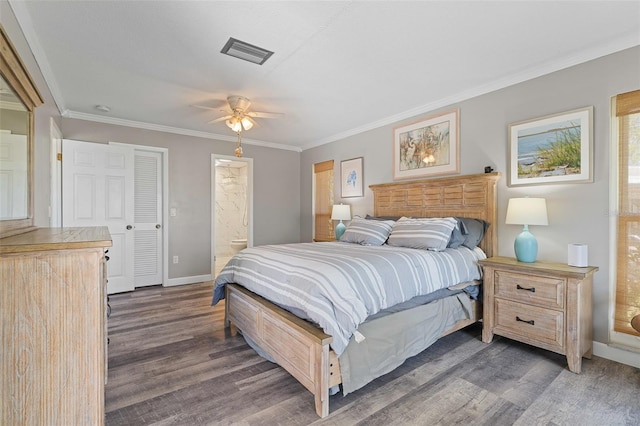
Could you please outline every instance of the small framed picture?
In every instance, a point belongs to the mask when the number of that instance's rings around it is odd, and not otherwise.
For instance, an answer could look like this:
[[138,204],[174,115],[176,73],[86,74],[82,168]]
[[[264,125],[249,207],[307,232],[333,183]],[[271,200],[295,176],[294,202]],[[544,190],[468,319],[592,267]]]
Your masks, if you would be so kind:
[[363,157],[359,157],[353,159],[341,161],[341,198],[356,197],[364,197]]
[[508,128],[509,145],[508,168],[508,186],[530,185],[552,183],[578,183],[593,182],[593,106],[511,124]]
[[415,123],[394,128],[393,153],[394,168],[393,173],[394,180],[405,179],[447,174],[459,174],[459,112],[458,109],[429,117]]

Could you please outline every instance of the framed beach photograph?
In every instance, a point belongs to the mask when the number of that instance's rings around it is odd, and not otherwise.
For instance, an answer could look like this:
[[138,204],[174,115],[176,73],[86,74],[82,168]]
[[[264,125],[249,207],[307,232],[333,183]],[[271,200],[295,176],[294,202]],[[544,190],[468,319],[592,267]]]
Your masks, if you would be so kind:
[[427,118],[412,124],[396,127],[393,134],[393,180],[416,178],[420,177],[459,173],[459,112],[458,109]]
[[508,186],[531,185],[551,183],[580,183],[593,182],[593,106],[511,124],[508,128],[509,146],[508,163]]
[[353,159],[341,161],[341,198],[356,197],[360,197],[364,196],[363,162],[363,157],[359,157]]

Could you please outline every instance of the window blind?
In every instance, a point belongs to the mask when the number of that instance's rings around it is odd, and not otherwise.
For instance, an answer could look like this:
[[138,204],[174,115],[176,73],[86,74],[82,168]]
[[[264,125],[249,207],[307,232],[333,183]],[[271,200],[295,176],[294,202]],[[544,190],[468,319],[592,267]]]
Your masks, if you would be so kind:
[[335,235],[331,218],[331,212],[333,204],[334,166],[333,160],[323,162],[314,164],[314,240],[321,241],[335,240]]
[[640,334],[631,327],[630,322],[634,316],[640,314],[640,90],[616,95],[616,112],[618,131],[618,201],[617,234],[616,297],[614,319],[614,330],[618,332],[640,336]]

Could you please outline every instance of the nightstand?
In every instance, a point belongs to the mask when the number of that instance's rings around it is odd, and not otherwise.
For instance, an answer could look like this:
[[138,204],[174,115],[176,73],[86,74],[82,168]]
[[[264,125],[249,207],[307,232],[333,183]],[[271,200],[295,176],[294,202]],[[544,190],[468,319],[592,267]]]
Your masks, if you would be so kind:
[[495,334],[565,355],[567,358],[569,370],[579,374],[581,370],[582,357],[591,358],[592,352],[592,294],[593,276],[598,267],[573,267],[565,264],[544,262],[524,263],[512,258],[502,257],[493,257],[479,261],[484,270],[483,300],[483,324],[482,341],[489,344]]

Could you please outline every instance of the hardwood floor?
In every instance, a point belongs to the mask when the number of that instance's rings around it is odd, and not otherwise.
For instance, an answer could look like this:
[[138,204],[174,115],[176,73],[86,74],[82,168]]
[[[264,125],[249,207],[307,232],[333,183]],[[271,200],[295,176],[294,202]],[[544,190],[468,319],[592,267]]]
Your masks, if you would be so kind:
[[640,425],[640,370],[597,357],[583,361],[583,374],[569,373],[564,356],[498,337],[488,346],[480,341],[481,328],[478,324],[445,337],[394,371],[346,397],[339,394],[331,397],[329,418],[321,420],[315,414],[312,395],[279,367],[259,357],[239,336],[223,326],[224,304],[211,307],[211,282],[170,288],[153,287],[111,296],[112,315],[109,321],[109,377],[106,389],[106,425],[212,425],[216,424],[279,425],[325,424],[330,425],[437,425],[462,424],[485,425]]

